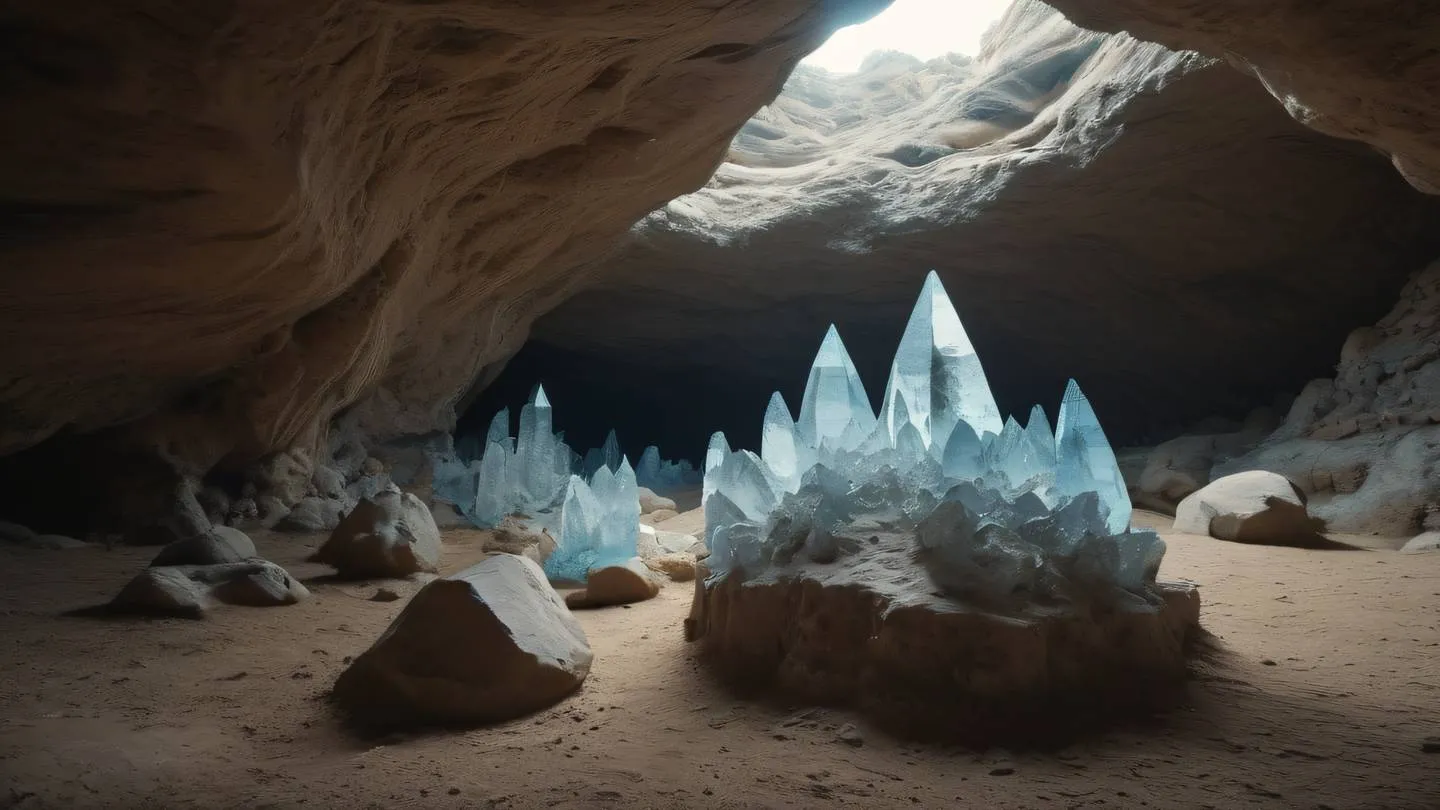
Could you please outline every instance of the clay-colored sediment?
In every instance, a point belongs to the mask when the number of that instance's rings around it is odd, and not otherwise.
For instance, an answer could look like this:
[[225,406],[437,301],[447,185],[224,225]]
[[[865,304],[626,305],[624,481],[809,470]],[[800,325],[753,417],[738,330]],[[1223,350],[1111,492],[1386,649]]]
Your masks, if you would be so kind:
[[732,574],[707,585],[698,580],[686,637],[701,640],[708,662],[730,681],[745,687],[768,688],[816,703],[855,705],[879,723],[915,735],[954,737],[985,741],[1043,738],[1100,713],[1154,709],[1175,696],[1185,677],[1187,653],[1199,634],[1199,592],[1192,584],[1164,583],[1155,586],[1151,600],[1120,608],[1094,604],[1064,609],[1030,608],[1020,615],[1003,615],[969,607],[934,593],[899,601],[858,579],[848,586],[799,573],[746,581]]

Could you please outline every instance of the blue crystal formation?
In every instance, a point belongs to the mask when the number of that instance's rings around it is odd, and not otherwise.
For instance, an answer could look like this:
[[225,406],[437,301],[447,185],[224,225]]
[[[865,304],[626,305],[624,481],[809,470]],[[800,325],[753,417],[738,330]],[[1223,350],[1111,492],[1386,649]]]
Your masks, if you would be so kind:
[[621,564],[636,556],[640,511],[635,473],[627,459],[622,456],[615,472],[602,465],[588,483],[578,475],[570,475],[560,514],[558,538],[555,550],[545,561],[544,570],[549,578],[557,580],[584,581],[592,569]]
[[[520,411],[518,436],[509,436],[510,416],[508,409],[501,410],[491,422],[478,460],[464,461],[454,457],[432,456],[435,497],[451,502],[474,526],[491,529],[512,515],[557,537],[556,551],[546,560],[545,569],[551,578],[584,581],[592,568],[623,563],[635,556],[640,514],[637,478],[612,431],[602,448],[594,449],[582,460],[553,429],[553,410],[542,387],[537,387],[530,401]],[[656,447],[646,449],[647,466],[655,475],[682,480],[688,468],[691,479],[699,478],[693,469],[661,460]]]
[[1036,404],[1022,423],[1014,417],[1002,419],[978,356],[938,276],[932,271],[926,278],[895,355],[878,416],[835,327],[828,329],[811,368],[797,420],[777,391],[763,414],[761,454],[732,449],[721,432],[712,436],[705,460],[703,489],[710,568],[719,577],[737,569],[750,573],[791,563],[798,553],[824,563],[841,553],[865,554],[867,544],[842,544],[835,539],[858,522],[913,532],[917,554],[938,586],[955,596],[982,598],[1070,594],[1079,585],[1140,594],[1154,580],[1166,547],[1156,533],[1130,530],[1131,505],[1116,459],[1094,410],[1074,379],[1066,386],[1054,431],[1043,408]]

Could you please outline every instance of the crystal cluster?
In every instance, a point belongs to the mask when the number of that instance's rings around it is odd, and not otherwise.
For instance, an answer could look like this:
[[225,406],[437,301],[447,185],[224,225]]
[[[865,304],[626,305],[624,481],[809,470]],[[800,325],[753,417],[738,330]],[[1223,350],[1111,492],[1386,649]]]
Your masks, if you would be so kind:
[[699,483],[698,474],[688,463],[663,461],[656,446],[645,448],[638,475],[622,452],[613,430],[602,447],[590,450],[583,459],[571,450],[561,434],[553,433],[553,411],[542,387],[537,387],[531,401],[521,409],[519,435],[509,436],[510,410],[501,410],[492,421],[481,448],[471,449],[478,461],[432,456],[435,497],[453,503],[474,526],[492,529],[510,515],[524,515],[534,527],[548,529],[557,539],[557,547],[544,566],[550,578],[583,581],[591,568],[620,564],[635,556],[639,522],[638,485],[673,488]]
[[519,436],[510,438],[510,413],[508,407],[497,413],[490,424],[478,462],[439,457],[433,459],[435,496],[453,503],[462,514],[475,525],[482,528],[494,527],[510,514],[536,515],[553,511],[563,500],[577,458],[560,435],[554,434],[552,408],[542,387],[537,387],[530,402],[521,409]]
[[1023,425],[1012,417],[1002,420],[979,359],[936,273],[929,273],[895,355],[878,417],[835,327],[827,332],[810,371],[797,419],[777,391],[764,415],[760,454],[732,449],[721,432],[712,436],[704,464],[703,498],[711,571],[721,574],[740,567],[751,573],[804,556],[822,562],[865,551],[844,535],[858,524],[913,533],[916,554],[942,589],[956,596],[997,596],[1060,592],[1074,583],[1098,583],[1136,592],[1154,580],[1165,546],[1154,532],[1130,530],[1131,505],[1116,459],[1091,405],[1073,379],[1064,391],[1054,432],[1042,407],[1032,408]]
[[[658,447],[650,445],[643,450],[635,472],[637,484],[658,493],[696,487],[700,484],[700,473],[687,461],[674,462],[662,459]],[[607,467],[613,472],[618,470],[620,461],[623,456],[616,433],[612,429],[601,448],[593,448],[585,456],[580,466],[582,475],[591,476],[602,467]]]

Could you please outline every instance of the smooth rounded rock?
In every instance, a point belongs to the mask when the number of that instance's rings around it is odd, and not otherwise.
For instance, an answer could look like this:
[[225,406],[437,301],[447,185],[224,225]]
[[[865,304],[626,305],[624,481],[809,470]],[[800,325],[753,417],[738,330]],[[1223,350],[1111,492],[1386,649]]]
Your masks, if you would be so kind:
[[1308,546],[1327,542],[1319,535],[1324,529],[1324,522],[1308,515],[1304,493],[1284,476],[1264,471],[1248,471],[1223,477],[1205,486],[1183,499],[1177,507],[1174,531],[1208,536],[1236,542]]
[[586,609],[635,603],[655,597],[659,593],[660,584],[638,556],[621,565],[592,569],[588,575],[585,589],[567,594],[564,603],[573,609]]
[[149,565],[153,567],[180,566],[186,565],[199,566],[233,563],[258,556],[254,542],[243,532],[230,526],[216,526],[206,533],[186,539],[173,542],[161,550]]

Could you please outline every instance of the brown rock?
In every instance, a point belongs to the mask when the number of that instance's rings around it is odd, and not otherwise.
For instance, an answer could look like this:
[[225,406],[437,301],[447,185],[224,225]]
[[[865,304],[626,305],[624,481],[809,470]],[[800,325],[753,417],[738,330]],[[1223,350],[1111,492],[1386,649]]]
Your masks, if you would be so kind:
[[593,569],[588,574],[585,589],[567,594],[564,603],[573,609],[585,609],[627,604],[643,601],[655,597],[659,593],[660,585],[642,561],[637,557],[622,565]]
[[439,531],[424,504],[412,494],[392,490],[361,501],[338,525],[324,545],[311,557],[311,561],[323,563],[336,568],[340,576],[348,578],[386,577],[403,577],[420,572],[435,572],[442,552]]
[[382,636],[341,675],[332,694],[337,703],[359,722],[385,726],[472,724],[507,720],[550,706],[580,687],[589,670],[592,655],[581,627],[531,559],[499,553],[458,574],[431,582],[416,594]]

